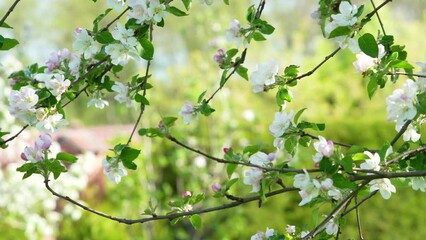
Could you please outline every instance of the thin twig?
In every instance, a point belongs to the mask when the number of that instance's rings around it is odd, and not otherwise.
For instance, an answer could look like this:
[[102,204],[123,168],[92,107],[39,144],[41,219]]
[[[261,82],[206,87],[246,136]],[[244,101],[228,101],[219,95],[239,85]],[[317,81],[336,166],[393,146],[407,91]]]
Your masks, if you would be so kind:
[[395,137],[394,137],[390,143],[391,146],[395,146],[394,145],[398,140],[404,133],[407,129],[410,124],[411,124],[412,120],[408,120],[402,127]]
[[103,28],[98,32],[101,32],[107,30],[110,26],[124,15],[130,8],[131,7],[127,7],[126,9],[110,22]]
[[377,190],[372,192],[364,198],[359,202],[354,205],[354,206],[349,209],[345,211],[341,214],[341,217],[343,217],[352,211],[356,209],[363,203],[367,200],[371,198],[373,196],[379,191]]
[[419,171],[401,172],[382,172],[381,174],[373,175],[353,175],[349,177],[351,181],[366,180],[370,180],[388,178],[402,178],[417,177],[426,176],[426,170],[417,170]]
[[390,164],[395,163],[403,159],[408,158],[412,156],[414,156],[420,153],[422,153],[426,152],[426,146],[421,146],[421,147],[405,152],[390,160],[386,162],[385,161],[385,166],[389,165]]
[[232,164],[241,165],[245,166],[258,168],[263,170],[266,171],[273,171],[285,173],[304,173],[305,171],[309,173],[319,172],[322,170],[318,169],[299,169],[279,168],[275,168],[263,166],[258,165],[247,162],[239,161],[231,161],[220,158],[215,157],[208,154],[199,150],[193,148],[185,144],[178,140],[174,137],[170,135],[167,135],[166,138],[180,146],[195,153],[199,154],[207,158],[219,163]]
[[[362,233],[361,223],[360,218],[359,210],[358,206],[354,209],[356,209],[356,215],[358,230],[360,240],[363,240],[364,239]],[[357,197],[358,197],[357,194],[354,198],[355,202],[355,206],[356,205],[358,204]]]
[[319,232],[321,232],[323,228],[328,222],[336,217],[336,216],[351,200],[364,186],[368,184],[369,180],[364,180],[356,189],[343,200],[335,207],[329,215],[308,234],[302,239],[311,239],[316,236]]
[[[140,109],[140,113],[139,111],[138,117],[135,123],[133,128],[126,145],[129,145],[139,124],[141,120],[141,118],[145,110],[145,104],[141,102]],[[145,98],[146,94],[146,84],[148,79],[149,71],[151,65],[151,61],[149,60],[148,59],[144,79],[141,85],[143,88],[143,95]],[[152,33],[153,35],[153,26],[151,23],[150,28],[149,36],[151,43],[153,39]]]
[[[161,215],[156,215],[151,217],[136,219],[130,219],[115,217],[93,209],[86,206],[67,196],[62,195],[54,191],[49,185],[49,180],[44,180],[45,186],[54,196],[69,202],[87,211],[102,217],[108,219],[121,223],[127,224],[129,225],[137,223],[142,223],[159,220],[171,220],[176,218],[190,216],[196,214],[200,214],[222,210],[235,207],[249,202],[261,200],[261,196],[255,196],[243,198],[239,198],[233,202],[214,207],[190,211],[171,214]],[[281,194],[287,192],[300,190],[293,187],[289,187],[285,189],[281,189],[265,194],[266,197],[270,197]]]
[[5,140],[1,142],[0,141],[0,145],[6,144],[7,143],[13,140],[17,137],[28,127],[30,126],[28,125],[26,125],[22,127],[19,132],[18,132],[12,136]]
[[[384,35],[386,35],[386,34],[383,23],[382,22],[378,12],[376,12],[376,15],[382,30]],[[376,7],[373,0],[370,0],[371,3],[374,9],[376,9]]]
[[417,77],[426,78],[426,75],[420,74],[411,73],[401,72],[389,72],[385,74],[388,75],[399,75],[410,76],[410,77],[412,76]]
[[0,21],[0,26],[5,22],[8,17],[13,11],[16,6],[20,1],[21,0],[15,0],[15,1],[11,6],[3,17]]

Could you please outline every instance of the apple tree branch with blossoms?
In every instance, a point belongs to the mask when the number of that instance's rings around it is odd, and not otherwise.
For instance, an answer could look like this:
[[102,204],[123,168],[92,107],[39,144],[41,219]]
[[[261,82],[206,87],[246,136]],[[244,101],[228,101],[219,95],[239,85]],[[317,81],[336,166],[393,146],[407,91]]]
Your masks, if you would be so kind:
[[[353,211],[357,216],[359,238],[363,239],[358,207],[378,193],[387,200],[397,191],[391,180],[397,178],[407,178],[413,190],[426,191],[426,147],[421,140],[421,125],[425,122],[426,104],[426,64],[418,62],[419,71],[414,74],[415,66],[408,62],[404,46],[395,43],[394,36],[386,34],[379,12],[392,1],[386,0],[377,5],[371,0],[372,11],[366,14],[364,5],[357,6],[346,0],[319,0],[317,10],[311,14],[327,39],[337,42],[339,46],[308,72],[299,74],[298,65],[279,66],[275,60],[258,64],[254,71],[244,66],[245,60],[252,57],[249,50],[251,45],[267,40],[265,36],[273,34],[276,29],[261,16],[266,4],[274,4],[264,0],[260,0],[254,5],[248,7],[245,21],[233,20],[224,34],[227,40],[236,44],[234,49],[218,49],[213,58],[222,73],[216,88],[203,91],[196,100],[185,102],[177,115],[163,117],[157,126],[150,128],[139,128],[146,108],[150,106],[150,94],[155,91],[150,66],[157,56],[153,42],[156,28],[166,28],[171,14],[177,17],[191,17],[192,0],[107,0],[108,9],[94,19],[92,29],[76,28],[74,34],[73,52],[65,49],[52,53],[44,66],[34,64],[25,69],[10,74],[9,112],[23,127],[14,134],[0,128],[0,145],[4,150],[28,128],[35,128],[41,133],[32,146],[24,147],[20,156],[26,162],[16,169],[24,174],[24,179],[41,174],[46,190],[55,196],[98,216],[121,223],[132,224],[168,219],[172,224],[187,218],[195,228],[201,227],[201,214],[232,208],[255,201],[261,205],[270,197],[296,191],[300,196],[299,207],[329,205],[330,209],[313,229],[289,224],[282,230],[268,228],[265,232],[255,231],[251,239],[337,239],[346,216]],[[224,164],[228,178],[212,184],[213,197],[226,199],[228,203],[211,207],[198,207],[206,198],[205,194],[187,191],[179,199],[169,202],[170,211],[160,211],[150,203],[148,208],[142,210],[147,217],[135,219],[121,218],[101,212],[57,191],[49,183],[60,180],[60,175],[68,170],[66,166],[80,160],[72,153],[60,152],[53,156],[51,149],[52,139],[50,134],[68,125],[65,115],[66,107],[84,93],[92,98],[86,106],[104,109],[110,104],[105,99],[106,93],[113,93],[117,102],[139,113],[126,142],[115,145],[102,162],[104,175],[117,185],[130,171],[138,171],[135,162],[142,149],[130,145],[135,134],[148,138],[163,138],[186,150],[202,156],[216,164]],[[307,109],[286,109],[286,103],[298,99],[290,92],[301,80],[310,76],[345,48],[357,56],[353,66],[362,78],[368,80],[367,93],[370,100],[380,88],[404,78],[404,84],[385,99],[388,116],[387,121],[395,123],[395,135],[393,139],[383,139],[382,147],[377,149],[337,142],[320,136],[327,124],[303,121],[303,114]],[[228,147],[223,149],[223,156],[214,156],[207,151],[194,148],[178,137],[172,130],[180,116],[187,125],[203,116],[208,117],[215,113],[213,99],[237,75],[251,84],[253,94],[275,95],[277,112],[269,120],[269,132],[275,139],[270,145],[276,150],[268,153],[260,145],[249,145],[242,149]],[[146,62],[143,76],[134,75],[127,82],[113,79],[129,61]],[[293,168],[289,160],[303,147],[315,149],[316,154],[312,156],[313,168]],[[0,36],[0,50],[7,51],[19,44],[17,40]],[[238,184],[251,185],[252,191],[236,196],[229,191]],[[381,26],[376,35],[363,30],[376,16]],[[6,20],[20,1],[16,0],[0,20],[0,28],[10,28]],[[243,179],[236,178],[233,173],[245,169]],[[283,177],[292,177],[292,187],[284,183]],[[203,4],[210,5],[214,0],[199,0]],[[105,23],[105,16],[114,15],[112,20]],[[224,0],[223,5],[232,5],[232,1]],[[402,137],[403,145],[396,144]]]

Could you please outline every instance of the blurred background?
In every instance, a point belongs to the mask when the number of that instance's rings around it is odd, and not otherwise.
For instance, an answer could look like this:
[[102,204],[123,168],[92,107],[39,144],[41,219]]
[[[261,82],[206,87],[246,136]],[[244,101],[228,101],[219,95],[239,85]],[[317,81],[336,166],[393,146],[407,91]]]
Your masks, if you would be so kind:
[[[54,188],[65,195],[80,197],[86,204],[111,215],[132,219],[139,218],[150,200],[157,205],[159,214],[169,212],[168,201],[181,197],[182,192],[205,193],[207,199],[195,208],[215,206],[227,201],[212,198],[211,183],[226,181],[225,166],[207,160],[162,139],[137,139],[133,145],[142,149],[142,154],[137,161],[138,169],[129,173],[119,185],[108,182],[99,168],[101,159],[109,146],[124,140],[138,114],[114,102],[113,95],[106,95],[110,105],[106,111],[85,107],[89,99],[83,96],[65,109],[72,129],[59,134],[69,140],[94,142],[94,150],[75,152],[82,155],[79,162],[55,182]],[[306,222],[307,231],[314,227],[312,216],[316,210],[308,207],[297,207],[300,198],[296,191],[271,198],[259,209],[256,201],[237,208],[202,215],[203,224],[200,230],[194,230],[187,219],[172,226],[167,220],[127,226],[81,211],[53,198],[43,187],[41,178],[34,177],[22,181],[16,167],[22,164],[19,155],[25,145],[24,141],[0,152],[0,158],[12,160],[8,163],[0,161],[0,231],[3,239],[248,239],[259,230],[265,231],[266,226],[284,232],[287,223],[302,227]],[[219,48],[229,49],[235,46],[224,39],[230,21],[236,18],[244,27],[246,8],[258,1],[234,0],[229,7],[218,0],[211,6],[202,5],[194,0],[190,17],[178,18],[169,14],[164,28],[154,28],[155,54],[150,82],[155,87],[147,93],[150,103],[139,127],[156,127],[162,116],[177,116],[185,101],[196,102],[198,95],[205,91],[210,95],[219,85],[221,73],[212,58]],[[303,117],[309,121],[327,123],[326,129],[321,135],[332,140],[376,149],[395,135],[394,124],[386,121],[387,116],[385,98],[405,81],[402,77],[396,85],[389,84],[368,101],[366,82],[351,64],[357,58],[348,50],[343,50],[311,76],[302,80],[292,90],[294,101],[288,104],[287,109],[307,108]],[[73,30],[78,27],[91,29],[93,19],[105,9],[105,1],[73,1],[69,0],[43,1],[27,0],[20,3],[7,21],[14,30],[0,29],[2,35],[15,37],[21,43],[12,51],[0,53],[0,129],[16,132],[19,128],[7,111],[8,73],[36,62],[44,65],[50,53],[65,48],[72,50]],[[211,103],[216,112],[209,118],[203,117],[187,126],[180,117],[172,133],[187,144],[217,156],[223,156],[222,148],[231,146],[239,152],[246,145],[267,143],[266,152],[274,151],[268,128],[277,110],[274,91],[253,95],[251,84],[235,75]],[[269,0],[262,17],[277,29],[265,42],[252,42],[245,64],[251,74],[259,63],[274,60],[279,63],[281,72],[290,64],[300,65],[301,73],[309,71],[338,46],[334,42],[324,39],[319,27],[310,15],[316,8],[315,1]],[[426,239],[426,229],[421,226],[426,217],[422,210],[426,208],[425,195],[401,184],[390,200],[384,200],[378,195],[361,206],[360,211],[363,232],[366,239]],[[426,2],[419,0],[403,0],[393,2],[380,11],[387,33],[395,36],[395,43],[407,46],[409,63],[425,62],[426,48],[425,44]],[[129,63],[114,79],[125,81],[136,73],[145,73],[144,64]],[[311,167],[313,150],[301,148],[294,160],[296,167]],[[354,212],[342,228],[342,239],[358,239]],[[242,184],[243,168],[237,171],[241,179],[231,194],[246,197],[252,188]],[[4,15],[13,0],[0,1],[0,16]],[[375,19],[364,30],[376,34],[380,26]],[[353,1],[357,5],[366,4],[366,12],[372,11],[369,1]],[[96,138],[106,129],[112,130],[107,139]],[[319,208],[319,214],[326,214],[329,207],[325,205]],[[23,139],[31,139],[32,130],[24,132]],[[291,184],[291,176],[284,180]]]

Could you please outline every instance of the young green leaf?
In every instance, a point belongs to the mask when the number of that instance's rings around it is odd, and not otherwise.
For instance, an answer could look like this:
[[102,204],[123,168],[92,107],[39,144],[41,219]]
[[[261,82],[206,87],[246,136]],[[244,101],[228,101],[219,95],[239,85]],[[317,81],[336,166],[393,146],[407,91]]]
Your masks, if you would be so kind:
[[373,58],[377,58],[379,53],[378,46],[376,40],[373,35],[369,33],[366,33],[358,39],[359,46],[362,51],[367,55]]
[[66,162],[75,163],[78,159],[77,157],[69,153],[63,152],[59,152],[56,156],[56,160],[64,161]]

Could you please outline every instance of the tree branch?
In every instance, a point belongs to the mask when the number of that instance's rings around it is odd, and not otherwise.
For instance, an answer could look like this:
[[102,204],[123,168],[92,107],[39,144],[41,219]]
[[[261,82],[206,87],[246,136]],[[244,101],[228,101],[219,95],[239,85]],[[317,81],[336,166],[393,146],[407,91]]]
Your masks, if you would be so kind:
[[[142,223],[159,220],[171,220],[176,218],[190,216],[196,214],[200,214],[222,210],[235,207],[249,202],[261,200],[261,196],[254,196],[243,198],[239,198],[233,202],[214,207],[184,212],[162,215],[158,215],[150,217],[137,219],[130,219],[115,217],[93,209],[86,206],[74,200],[67,196],[62,195],[54,191],[49,185],[49,179],[44,181],[46,189],[49,191],[55,196],[59,198],[69,202],[87,211],[102,217],[108,219],[121,223],[127,224],[129,225],[137,223]],[[270,197],[281,194],[287,192],[293,191],[297,191],[298,189],[293,187],[289,187],[285,189],[281,189],[265,194],[266,197]]]
[[5,22],[8,17],[13,11],[16,6],[20,1],[21,0],[15,0],[15,1],[11,6],[3,17],[0,21],[0,26]]
[[412,120],[409,120],[405,122],[405,123],[397,134],[392,140],[390,143],[391,146],[395,146],[394,145],[398,140],[404,133],[407,129],[410,124],[411,124]]

